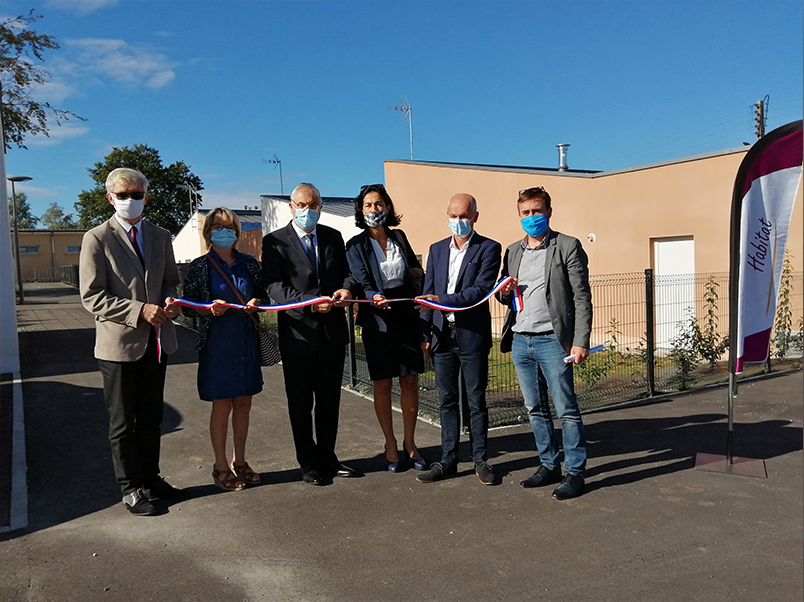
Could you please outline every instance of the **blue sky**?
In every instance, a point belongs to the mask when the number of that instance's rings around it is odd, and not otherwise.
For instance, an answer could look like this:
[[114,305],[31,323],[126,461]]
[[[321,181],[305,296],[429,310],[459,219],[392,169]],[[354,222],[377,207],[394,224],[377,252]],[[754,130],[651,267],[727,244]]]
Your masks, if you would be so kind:
[[416,1],[66,0],[2,1],[1,16],[17,16],[33,8],[43,16],[34,29],[56,37],[62,48],[45,56],[53,80],[38,95],[89,120],[52,128],[51,137],[28,137],[28,150],[10,150],[6,157],[8,175],[28,175],[35,179],[16,188],[27,193],[36,216],[55,201],[70,213],[80,191],[93,187],[86,170],[116,147],[142,143],[158,149],[166,165],[181,159],[204,181],[204,207],[257,205],[260,194],[280,193],[279,170],[262,162],[276,154],[282,162],[285,194],[300,181],[313,181],[328,196],[354,196],[363,184],[383,181],[383,160],[410,157],[408,123],[401,112],[386,110],[406,96],[413,108],[414,159],[424,160],[543,167],[557,167],[557,143],[569,143],[569,166],[578,169],[617,169],[735,147],[755,140],[752,104],[769,94],[768,130],[802,117],[802,4],[799,0],[751,1]]

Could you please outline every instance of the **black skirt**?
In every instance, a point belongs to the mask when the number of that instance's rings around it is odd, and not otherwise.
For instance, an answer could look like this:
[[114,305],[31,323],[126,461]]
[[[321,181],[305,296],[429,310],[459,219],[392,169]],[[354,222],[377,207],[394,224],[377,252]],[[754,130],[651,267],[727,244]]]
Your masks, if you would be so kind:
[[[415,374],[424,373],[424,353],[421,348],[419,314],[413,302],[396,302],[390,304],[390,309],[378,310],[387,325],[387,333],[365,327],[361,330],[370,378],[374,381]],[[387,290],[385,295],[388,299],[403,297],[401,286],[400,289]]]

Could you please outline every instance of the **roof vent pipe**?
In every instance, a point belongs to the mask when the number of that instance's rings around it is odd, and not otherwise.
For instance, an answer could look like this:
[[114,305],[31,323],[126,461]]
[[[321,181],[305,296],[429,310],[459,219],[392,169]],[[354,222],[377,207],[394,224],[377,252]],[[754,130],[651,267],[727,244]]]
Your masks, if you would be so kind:
[[558,171],[568,171],[567,158],[567,150],[570,144],[558,144],[557,147],[559,151],[559,162]]

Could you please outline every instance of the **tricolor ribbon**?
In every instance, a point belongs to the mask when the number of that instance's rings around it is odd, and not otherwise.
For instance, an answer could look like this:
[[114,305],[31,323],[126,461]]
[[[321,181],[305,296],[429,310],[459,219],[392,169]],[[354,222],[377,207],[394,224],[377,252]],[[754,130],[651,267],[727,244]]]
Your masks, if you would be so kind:
[[[515,279],[509,276],[500,280],[484,298],[472,305],[465,307],[455,307],[424,299],[402,298],[388,300],[389,302],[412,301],[434,309],[451,312],[468,310],[483,304]],[[301,301],[292,303],[249,306],[236,303],[223,302],[218,304],[234,309],[244,309],[255,307],[263,311],[279,311],[299,308],[324,302],[333,302],[337,300],[327,296],[320,296]],[[217,302],[201,302],[179,297],[173,302],[179,305],[196,309],[211,309]],[[522,296],[518,286],[512,291],[513,295],[512,303],[515,311],[521,311],[523,306]],[[161,364],[161,327],[157,327],[157,347],[158,359]],[[349,299],[347,303],[374,303],[374,300],[364,299]]]
[[[389,299],[388,302],[411,301],[424,305],[430,308],[450,312],[467,310],[482,305],[514,279],[510,276],[500,280],[484,298],[472,305],[464,307],[455,307],[424,299],[405,298]],[[277,311],[300,308],[324,302],[332,302],[339,301],[331,297],[320,296],[305,300],[292,303],[250,306],[241,304],[224,302],[218,304],[235,309],[244,309],[252,307],[265,311]],[[175,299],[176,304],[197,309],[210,309],[217,303],[213,302],[200,302],[182,298]],[[514,291],[514,308],[520,312],[522,305],[522,297],[518,287]],[[351,299],[344,302],[351,303],[374,303],[374,300],[366,299]]]

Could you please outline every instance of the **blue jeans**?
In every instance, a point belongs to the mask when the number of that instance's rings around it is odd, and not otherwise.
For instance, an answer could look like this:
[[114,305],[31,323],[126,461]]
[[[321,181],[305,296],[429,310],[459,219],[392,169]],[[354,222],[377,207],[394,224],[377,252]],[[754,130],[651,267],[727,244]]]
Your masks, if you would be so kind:
[[548,387],[561,425],[564,453],[564,467],[566,472],[579,475],[585,470],[587,456],[585,432],[574,389],[572,364],[565,364],[562,359],[567,355],[554,334],[543,336],[526,336],[514,334],[512,348],[512,357],[542,465],[549,469],[559,466],[559,439],[554,427],[548,396]]
[[453,334],[448,341],[440,342],[438,352],[433,354],[433,362],[436,386],[439,394],[442,451],[441,462],[446,467],[457,463],[457,455],[460,433],[459,380],[459,370],[462,375],[470,414],[470,435],[474,462],[483,462],[487,460],[488,413],[486,403],[486,391],[488,380],[488,352],[464,352],[458,347]]

